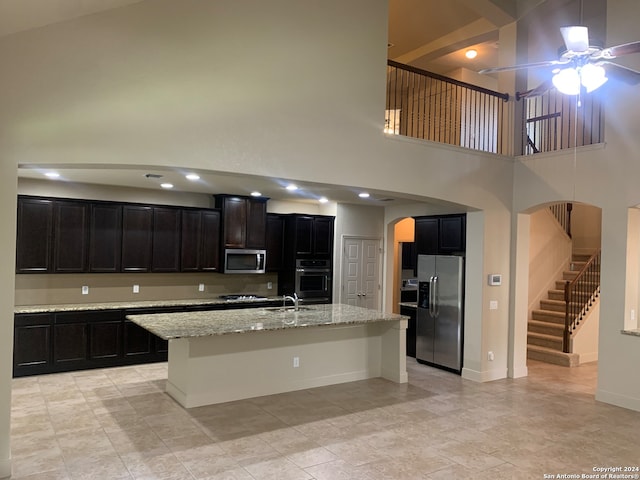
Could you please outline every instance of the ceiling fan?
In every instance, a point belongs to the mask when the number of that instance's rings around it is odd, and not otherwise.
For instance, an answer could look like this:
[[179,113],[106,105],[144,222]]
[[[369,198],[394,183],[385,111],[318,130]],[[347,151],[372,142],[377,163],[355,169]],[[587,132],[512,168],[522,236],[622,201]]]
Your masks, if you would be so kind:
[[554,86],[562,93],[569,95],[578,95],[584,91],[590,93],[606,83],[609,75],[632,85],[640,84],[640,72],[609,61],[621,56],[640,52],[640,41],[623,44],[606,48],[590,45],[587,26],[567,26],[560,29],[566,48],[560,54],[559,59],[511,66],[483,69],[478,73],[485,74],[531,68],[554,67],[554,76],[534,89],[517,93],[516,98],[532,97],[541,95]]

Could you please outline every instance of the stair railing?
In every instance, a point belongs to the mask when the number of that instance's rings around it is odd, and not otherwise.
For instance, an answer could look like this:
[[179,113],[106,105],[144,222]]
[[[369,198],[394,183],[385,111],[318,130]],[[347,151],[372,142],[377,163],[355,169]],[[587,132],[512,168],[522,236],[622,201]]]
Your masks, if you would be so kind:
[[574,279],[565,283],[564,298],[566,303],[565,314],[565,320],[563,336],[563,352],[570,353],[570,337],[579,325],[595,302],[599,295],[600,291],[600,272],[601,252],[599,248],[591,257],[584,266],[578,273]]
[[563,229],[567,234],[569,238],[572,238],[571,227],[571,217],[573,205],[568,202],[560,203],[549,206],[549,208],[552,213]]

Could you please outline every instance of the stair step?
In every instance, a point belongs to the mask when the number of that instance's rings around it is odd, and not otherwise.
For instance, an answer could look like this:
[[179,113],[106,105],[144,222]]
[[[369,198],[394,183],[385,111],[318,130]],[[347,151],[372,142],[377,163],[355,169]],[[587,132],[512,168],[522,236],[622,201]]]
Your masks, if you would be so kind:
[[548,310],[538,309],[534,309],[531,313],[531,319],[533,320],[551,323],[564,325],[565,316],[564,312]]
[[563,280],[573,280],[577,276],[578,272],[579,271],[564,270],[562,276]]
[[560,324],[534,320],[533,319],[528,321],[528,332],[548,335],[555,336],[562,336],[564,329],[564,324]]
[[561,312],[565,312],[566,308],[566,302],[563,300],[554,299],[548,298],[550,299],[542,300],[540,302],[540,308],[543,310],[547,310]]
[[549,300],[553,300],[564,301],[564,290],[560,289],[551,289],[553,290],[548,290],[548,296]]
[[529,345],[527,349],[527,358],[563,366],[573,367],[579,365],[579,355],[574,353],[566,353],[536,345]]
[[562,336],[551,335],[532,332],[528,332],[527,339],[528,345],[534,345],[552,349],[559,351],[563,350],[562,349],[562,343],[563,341]]

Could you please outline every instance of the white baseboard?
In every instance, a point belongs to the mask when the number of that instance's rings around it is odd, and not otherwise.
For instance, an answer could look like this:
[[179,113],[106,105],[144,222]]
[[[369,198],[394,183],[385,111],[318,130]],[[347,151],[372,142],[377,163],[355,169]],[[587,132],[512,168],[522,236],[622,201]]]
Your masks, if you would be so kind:
[[579,356],[579,364],[581,364],[593,362],[598,361],[598,352],[596,351],[597,352],[585,353],[580,353]]
[[500,379],[507,378],[507,368],[500,368],[491,370],[483,371],[479,371],[473,370],[466,368],[462,368],[462,377],[466,379],[481,383]]
[[520,367],[515,367],[509,370],[508,374],[509,378],[516,378],[527,377],[528,375],[528,368],[527,366],[524,366]]
[[626,396],[611,392],[605,391],[598,389],[595,396],[596,400],[632,410],[640,411],[640,398]]

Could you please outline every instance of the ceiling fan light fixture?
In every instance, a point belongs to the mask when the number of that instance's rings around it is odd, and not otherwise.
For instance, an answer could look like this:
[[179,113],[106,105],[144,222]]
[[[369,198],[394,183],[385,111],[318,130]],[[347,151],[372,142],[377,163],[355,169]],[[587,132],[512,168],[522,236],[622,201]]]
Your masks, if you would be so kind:
[[583,85],[588,93],[592,92],[607,82],[608,78],[606,76],[605,69],[599,65],[587,64],[582,67],[580,74],[582,86]]
[[552,81],[553,84],[557,90],[566,95],[578,95],[580,92],[580,87],[581,83],[580,74],[573,68],[565,68],[553,76]]

